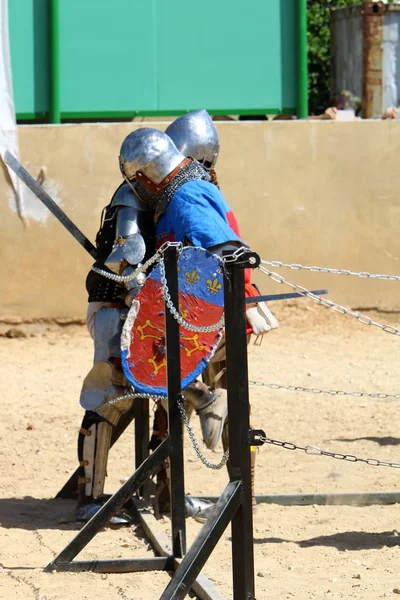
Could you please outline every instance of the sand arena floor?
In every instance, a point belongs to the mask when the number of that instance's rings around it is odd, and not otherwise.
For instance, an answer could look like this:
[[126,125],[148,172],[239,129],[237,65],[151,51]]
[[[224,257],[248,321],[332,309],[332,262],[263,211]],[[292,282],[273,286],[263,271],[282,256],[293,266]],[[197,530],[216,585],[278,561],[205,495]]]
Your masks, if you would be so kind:
[[[74,503],[52,499],[76,466],[76,439],[82,413],[78,400],[83,378],[92,364],[92,343],[84,327],[20,326],[27,337],[0,337],[0,384],[1,388],[0,451],[1,478],[0,483],[0,598],[10,600],[92,600],[100,598],[134,600],[158,599],[170,578],[164,573],[105,575],[89,574],[44,574],[42,569],[72,538],[79,527],[74,521]],[[400,509],[399,505],[362,507],[330,506],[283,507],[263,504],[257,507],[254,519],[256,582],[256,599],[360,598],[364,600],[395,597],[400,591],[399,559],[400,555]],[[261,347],[252,345],[249,350],[250,379],[311,387],[373,392],[400,393],[399,338],[303,302],[279,306],[280,329],[266,337]],[[251,387],[253,427],[265,428],[268,437],[368,457],[400,462],[399,400],[340,397],[270,390],[264,387]],[[348,463],[264,445],[257,455],[256,491],[260,494],[314,492],[390,491],[399,489],[400,470]],[[146,557],[154,555],[139,526],[117,530],[105,529],[81,552],[80,559]],[[211,473],[199,463],[186,435],[186,488],[192,494],[219,494],[228,480],[225,471]],[[113,491],[131,474],[133,463],[133,427],[129,428],[111,453],[106,491]],[[232,598],[229,531],[225,533],[203,571],[228,598]],[[189,519],[187,525],[189,542],[201,525]],[[159,524],[168,532],[169,521],[165,516]],[[376,315],[382,321],[388,321],[389,315]],[[198,420],[194,418],[194,427],[199,436]],[[221,456],[206,453],[214,461]],[[0,334],[11,328],[3,325]]]

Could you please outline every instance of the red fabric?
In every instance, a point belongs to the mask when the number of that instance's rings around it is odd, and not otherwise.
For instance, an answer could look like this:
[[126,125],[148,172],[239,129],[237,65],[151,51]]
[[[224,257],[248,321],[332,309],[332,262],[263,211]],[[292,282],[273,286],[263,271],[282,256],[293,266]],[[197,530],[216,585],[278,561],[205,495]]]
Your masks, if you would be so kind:
[[174,242],[175,240],[174,235],[172,234],[168,235],[165,235],[163,238],[156,241],[156,250],[158,250],[164,243],[169,242]]
[[259,296],[259,292],[258,291],[254,285],[250,283],[245,283],[245,294],[246,298]]
[[[241,237],[239,228],[238,223],[234,214],[232,211],[229,211],[226,216],[227,216],[228,223],[231,228],[234,232],[234,233],[240,237]],[[245,269],[245,284],[250,284],[251,280],[251,269]]]

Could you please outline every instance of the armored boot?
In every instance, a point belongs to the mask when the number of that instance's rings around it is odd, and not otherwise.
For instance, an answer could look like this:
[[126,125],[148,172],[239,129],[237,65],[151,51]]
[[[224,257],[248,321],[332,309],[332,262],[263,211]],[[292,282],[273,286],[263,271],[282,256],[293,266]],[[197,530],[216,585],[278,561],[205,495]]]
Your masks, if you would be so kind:
[[185,514],[186,518],[191,517],[198,522],[202,523],[206,522],[209,517],[212,513],[214,509],[215,505],[214,503],[191,496],[185,494]]

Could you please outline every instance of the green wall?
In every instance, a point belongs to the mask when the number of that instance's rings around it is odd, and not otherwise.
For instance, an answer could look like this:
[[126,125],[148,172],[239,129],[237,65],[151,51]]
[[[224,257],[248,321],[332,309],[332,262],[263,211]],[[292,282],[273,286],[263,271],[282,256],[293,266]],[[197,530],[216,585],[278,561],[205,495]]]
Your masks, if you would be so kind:
[[49,105],[49,72],[48,49],[49,36],[48,0],[9,0],[8,4],[9,20],[9,31],[11,51],[12,76],[17,116],[21,118],[37,113],[47,113]]
[[[206,0],[199,3],[185,0],[58,0],[60,24],[60,110],[63,118],[130,116],[137,114],[172,114],[203,107],[215,113],[225,114],[277,112],[281,110],[294,110],[297,105],[296,11],[297,0]],[[9,11],[11,54],[16,111],[19,118],[38,116],[49,111],[50,68],[49,53],[50,37],[49,0],[9,0]]]

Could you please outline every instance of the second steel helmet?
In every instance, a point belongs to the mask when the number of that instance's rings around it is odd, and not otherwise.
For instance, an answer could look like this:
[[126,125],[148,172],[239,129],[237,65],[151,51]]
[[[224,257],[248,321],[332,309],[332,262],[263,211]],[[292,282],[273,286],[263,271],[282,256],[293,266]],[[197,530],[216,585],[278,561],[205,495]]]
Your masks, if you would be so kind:
[[207,169],[213,169],[216,163],[218,157],[220,144],[217,131],[211,118],[207,111],[203,109],[190,112],[180,116],[168,126],[165,132],[172,140],[177,148],[184,156],[193,158],[199,162]]

